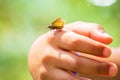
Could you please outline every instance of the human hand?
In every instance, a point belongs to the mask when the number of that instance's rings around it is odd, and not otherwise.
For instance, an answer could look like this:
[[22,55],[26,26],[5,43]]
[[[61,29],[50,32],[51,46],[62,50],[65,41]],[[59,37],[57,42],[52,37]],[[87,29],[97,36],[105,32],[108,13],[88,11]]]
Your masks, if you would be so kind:
[[[73,74],[71,71],[76,71],[74,72],[89,74],[105,76],[114,76],[117,72],[117,68],[115,64],[109,62],[101,61],[93,59],[86,57],[80,55],[83,54],[87,54],[105,58],[105,57],[109,57],[111,53],[111,49],[106,45],[112,42],[112,39],[108,34],[104,33],[104,31],[101,26],[97,25],[99,24],[80,22],[76,22],[74,23],[73,23],[66,25],[65,26],[62,30],[58,30],[50,31],[47,33],[39,37],[34,43],[30,51],[29,56],[29,68],[31,73],[34,80],[88,80],[87,78],[83,78],[79,76]],[[76,55],[76,52],[83,52],[78,55]]]

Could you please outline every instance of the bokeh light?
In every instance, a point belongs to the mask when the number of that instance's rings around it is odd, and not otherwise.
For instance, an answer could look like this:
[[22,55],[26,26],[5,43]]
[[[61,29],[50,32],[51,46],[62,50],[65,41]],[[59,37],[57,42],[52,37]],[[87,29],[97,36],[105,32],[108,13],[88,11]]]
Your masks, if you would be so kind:
[[103,7],[107,6],[110,6],[117,2],[117,0],[89,0],[87,1],[97,6],[105,6]]

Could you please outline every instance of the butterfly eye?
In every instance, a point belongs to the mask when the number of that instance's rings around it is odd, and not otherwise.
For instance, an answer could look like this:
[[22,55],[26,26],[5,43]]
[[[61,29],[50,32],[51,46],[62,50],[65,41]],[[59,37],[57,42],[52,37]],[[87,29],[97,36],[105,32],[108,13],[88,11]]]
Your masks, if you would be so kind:
[[48,28],[53,29],[62,29],[64,26],[64,20],[60,19],[62,18],[57,18],[56,20],[52,22],[51,26],[48,26]]

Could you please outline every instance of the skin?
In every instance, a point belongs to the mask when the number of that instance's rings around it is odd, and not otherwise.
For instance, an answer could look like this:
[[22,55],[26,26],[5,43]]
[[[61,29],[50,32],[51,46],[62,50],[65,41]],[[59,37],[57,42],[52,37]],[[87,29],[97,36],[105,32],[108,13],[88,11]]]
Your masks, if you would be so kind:
[[93,56],[88,56],[91,57],[93,59],[101,60],[105,61],[109,62],[107,61],[115,63],[118,67],[118,71],[119,70],[116,76],[113,77],[103,76],[92,75],[80,74],[80,76],[88,77],[92,79],[93,80],[120,80],[120,61],[119,63],[120,55],[120,47],[116,48],[112,48],[112,53],[110,57],[106,58],[101,58],[103,59]]
[[[112,51],[107,45],[111,43],[112,41],[112,37],[107,34],[100,25],[93,23],[77,22],[76,22],[69,24],[65,25],[63,29],[52,30],[44,34],[37,39],[33,44],[30,50],[28,59],[29,69],[32,76],[34,80],[90,80],[89,78],[81,77],[83,76],[79,74],[93,75],[98,76],[104,76],[111,77],[116,75],[118,70],[117,65],[111,62],[110,63],[111,56],[109,59],[105,59],[107,58],[111,55]],[[77,72],[77,74],[76,75],[72,73],[72,71]]]

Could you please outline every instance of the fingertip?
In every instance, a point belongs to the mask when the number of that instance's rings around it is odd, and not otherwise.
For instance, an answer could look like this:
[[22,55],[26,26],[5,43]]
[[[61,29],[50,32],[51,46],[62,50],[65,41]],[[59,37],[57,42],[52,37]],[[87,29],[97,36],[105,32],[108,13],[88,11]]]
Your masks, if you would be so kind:
[[103,53],[103,57],[109,57],[110,56],[112,52],[111,49],[107,48],[104,48]]
[[95,31],[91,32],[91,38],[97,41],[101,42],[105,44],[110,44],[112,41],[112,37],[106,33],[105,33],[98,31]]
[[115,76],[117,74],[118,70],[117,65],[113,63],[110,63],[109,74],[111,77]]
[[103,33],[104,40],[103,43],[108,44],[110,44],[112,42],[113,38],[109,35],[107,33]]

